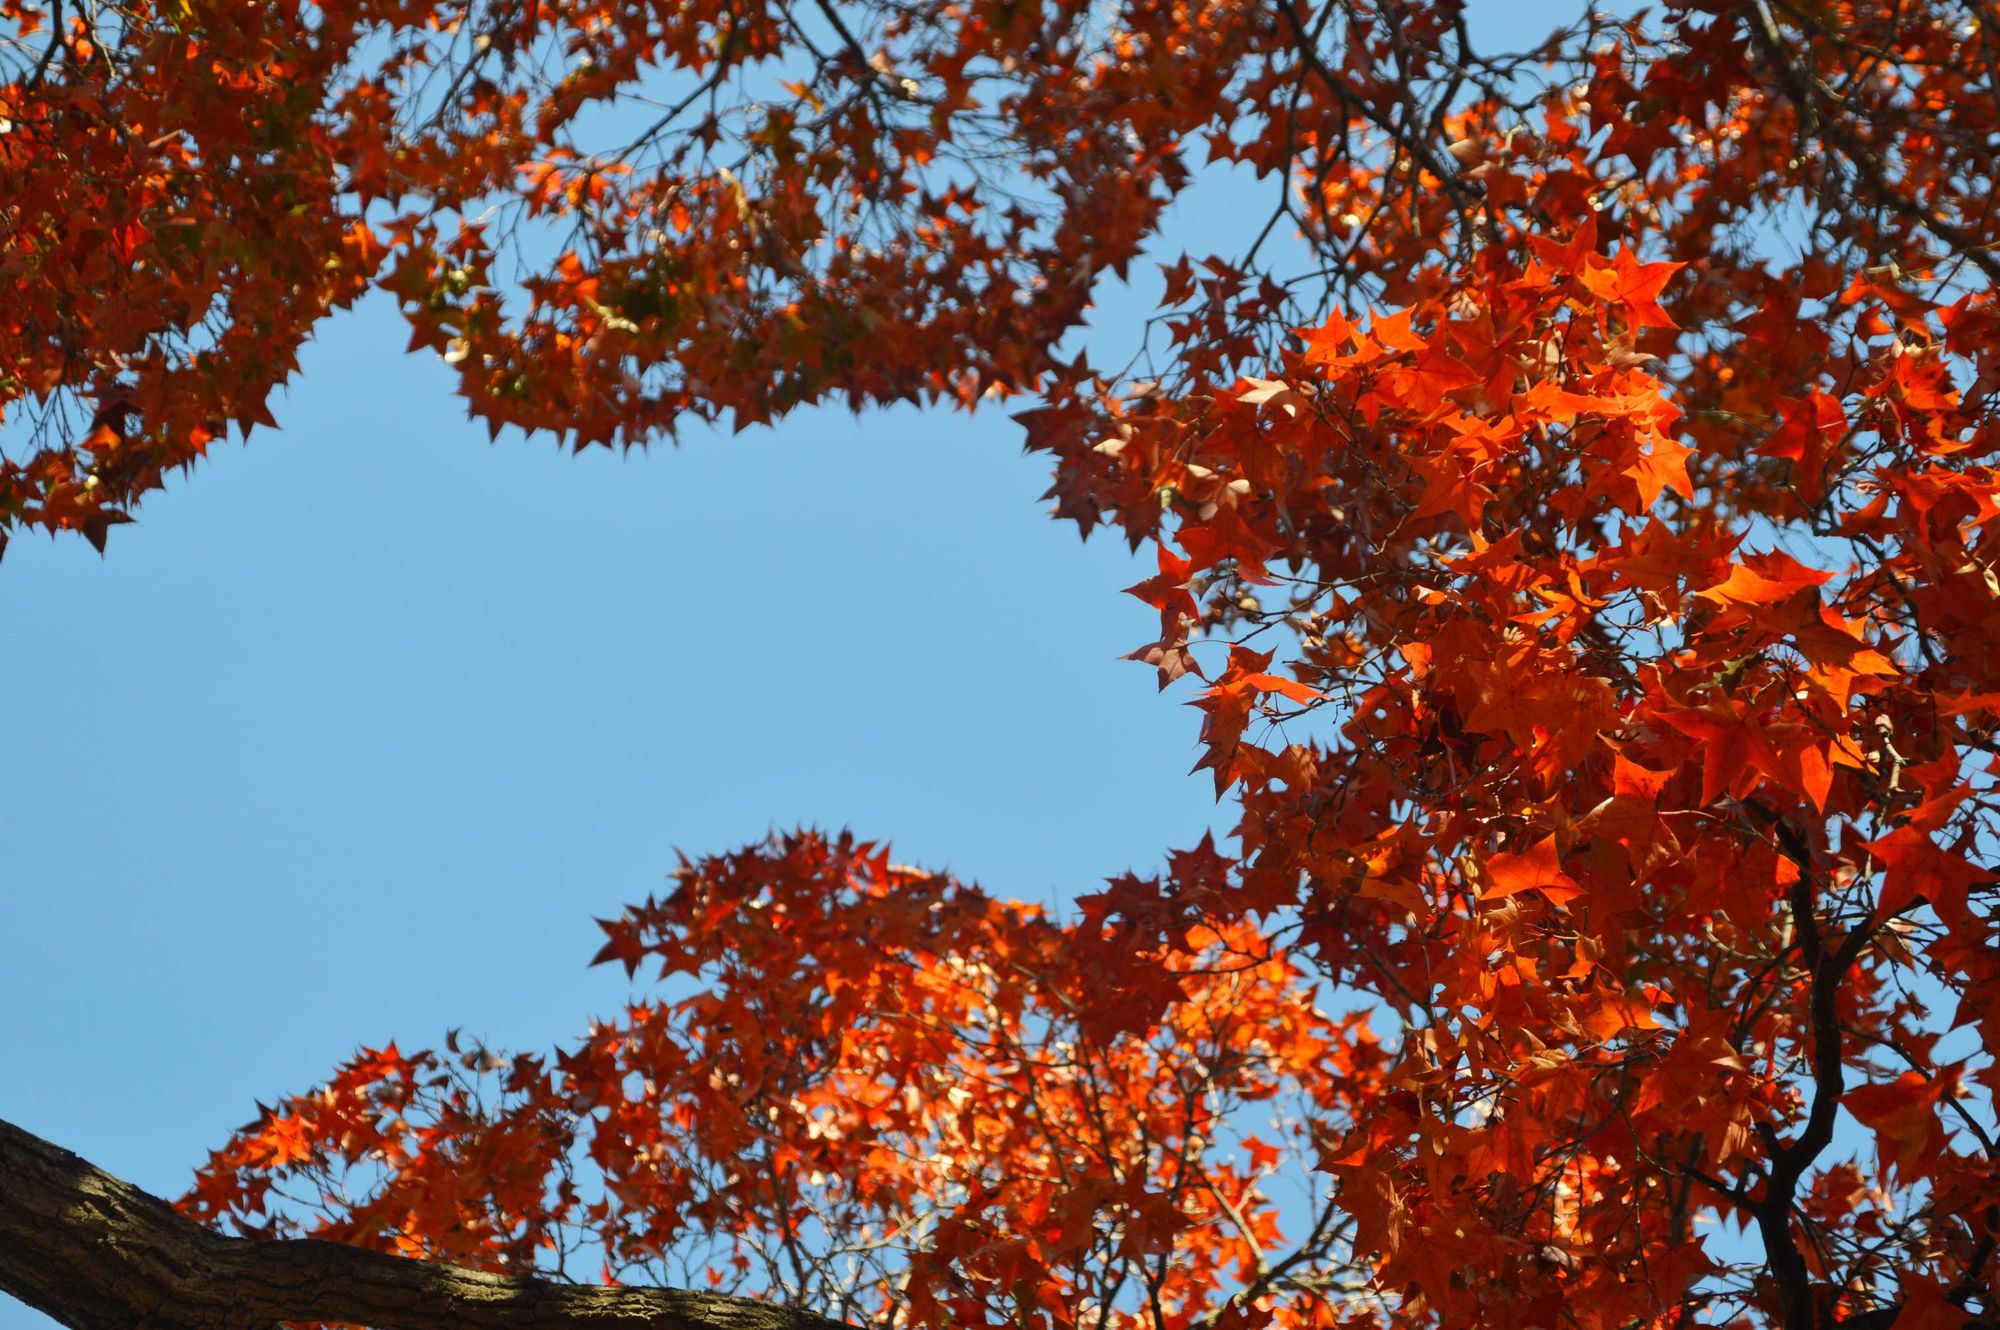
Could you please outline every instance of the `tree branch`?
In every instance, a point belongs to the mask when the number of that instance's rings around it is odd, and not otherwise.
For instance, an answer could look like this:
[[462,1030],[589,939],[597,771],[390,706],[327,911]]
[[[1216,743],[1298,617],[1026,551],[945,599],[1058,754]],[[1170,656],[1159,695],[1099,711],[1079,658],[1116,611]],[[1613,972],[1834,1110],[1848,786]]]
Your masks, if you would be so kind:
[[1813,1091],[1806,1123],[1795,1139],[1783,1142],[1769,1125],[1758,1124],[1770,1156],[1764,1196],[1750,1207],[1758,1223],[1770,1272],[1778,1293],[1783,1330],[1814,1330],[1830,1320],[1815,1298],[1811,1269],[1792,1232],[1791,1217],[1798,1186],[1833,1138],[1840,1099],[1846,1088],[1843,1065],[1845,1052],[1838,1016],[1839,989],[1874,932],[1863,923],[1834,942],[1826,937],[1815,914],[1814,866],[1808,849],[1775,813],[1751,799],[1744,803],[1779,831],[1781,850],[1798,868],[1790,899],[1793,930],[1810,977],[1806,1015]]
[[351,1323],[387,1330],[772,1330],[851,1330],[841,1323],[802,1309],[689,1290],[567,1285],[536,1278],[498,1275],[315,1240],[258,1241],[223,1236],[182,1217],[165,1202],[10,1123],[0,1120],[0,1288],[75,1330],[269,1330],[282,1321]]

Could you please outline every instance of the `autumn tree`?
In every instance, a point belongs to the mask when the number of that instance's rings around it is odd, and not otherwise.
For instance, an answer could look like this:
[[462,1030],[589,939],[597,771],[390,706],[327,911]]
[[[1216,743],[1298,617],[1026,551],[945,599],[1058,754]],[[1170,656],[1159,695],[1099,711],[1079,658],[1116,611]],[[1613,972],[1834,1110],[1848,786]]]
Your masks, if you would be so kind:
[[[14,61],[1,88],[1,397],[11,421],[0,521],[102,540],[149,488],[263,407],[319,318],[379,283],[489,424],[629,446],[693,419],[752,423],[815,400],[1016,401],[1060,515],[1149,552],[1159,636],[1134,652],[1200,709],[1201,766],[1237,813],[1235,832],[1080,898],[1072,918],[1012,906],[850,839],[805,833],[681,866],[672,892],[607,922],[603,959],[661,976],[622,1016],[551,1056],[374,1048],[227,1140],[180,1204],[187,1215],[261,1240],[315,1233],[345,1246],[226,1244],[9,1128],[1,1154],[0,1284],[77,1325],[302,1320],[556,1325],[628,1316],[706,1327],[789,1303],[857,1325],[1214,1330],[1237,1327],[1991,1326],[2000,1292],[1995,1148],[2000,550],[1996,16],[1978,3],[1707,1],[1622,17],[1586,13],[1525,52],[1481,50],[1453,0],[619,5],[590,0],[70,7],[5,0]],[[1163,305],[1131,364],[1062,349],[1101,273],[1125,271],[1193,175],[1234,166],[1269,182],[1240,251],[1166,262]],[[769,1300],[567,1288],[603,1278]],[[143,1298],[83,1289],[75,1271],[128,1272]]]

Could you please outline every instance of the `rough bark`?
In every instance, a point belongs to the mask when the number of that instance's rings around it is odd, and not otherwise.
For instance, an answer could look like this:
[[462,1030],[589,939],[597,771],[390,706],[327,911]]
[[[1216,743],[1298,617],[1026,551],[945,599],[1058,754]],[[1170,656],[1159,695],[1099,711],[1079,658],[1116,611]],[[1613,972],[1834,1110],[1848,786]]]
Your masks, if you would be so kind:
[[165,1202],[14,1125],[0,1120],[0,1288],[75,1330],[268,1330],[283,1321],[340,1322],[392,1330],[850,1330],[842,1324],[797,1308],[695,1291],[567,1285],[534,1278],[500,1276],[314,1240],[255,1241],[216,1234],[180,1216]]

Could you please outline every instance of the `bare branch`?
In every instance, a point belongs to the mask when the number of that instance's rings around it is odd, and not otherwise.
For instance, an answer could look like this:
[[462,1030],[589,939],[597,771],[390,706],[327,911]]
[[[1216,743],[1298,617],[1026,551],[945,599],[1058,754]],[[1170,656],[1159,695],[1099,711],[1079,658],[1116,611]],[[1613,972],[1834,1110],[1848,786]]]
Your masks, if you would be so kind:
[[844,1324],[798,1308],[690,1290],[569,1285],[539,1278],[498,1275],[315,1240],[256,1241],[217,1234],[177,1214],[167,1203],[8,1122],[0,1121],[0,1288],[75,1330],[207,1330],[265,1330],[282,1322],[341,1322],[394,1330],[593,1330],[849,1330]]

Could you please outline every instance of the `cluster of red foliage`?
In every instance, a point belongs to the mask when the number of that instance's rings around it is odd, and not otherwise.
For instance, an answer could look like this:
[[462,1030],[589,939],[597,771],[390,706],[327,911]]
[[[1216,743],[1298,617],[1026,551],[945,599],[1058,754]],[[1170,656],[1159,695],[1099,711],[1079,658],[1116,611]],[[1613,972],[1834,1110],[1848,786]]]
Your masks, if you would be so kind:
[[[184,1205],[207,1219],[263,1212],[273,1186],[311,1180],[326,1236],[500,1269],[564,1268],[575,1276],[772,1290],[856,1321],[893,1316],[936,1325],[1012,1322],[1038,1311],[1064,1325],[1139,1298],[1158,1314],[1186,1322],[1213,1309],[1220,1289],[1280,1287],[1264,1258],[1280,1231],[1266,1181],[1302,1144],[1245,1134],[1243,1105],[1284,1098],[1296,1122],[1352,1120],[1388,1058],[1360,1021],[1316,1012],[1312,982],[1248,924],[1199,927],[1158,963],[1144,1020],[1119,1022],[1098,1000],[1105,970],[1076,933],[945,877],[890,863],[886,849],[800,834],[681,868],[675,892],[608,921],[601,960],[658,964],[662,981],[699,980],[688,997],[645,999],[547,1064],[450,1042],[444,1055],[365,1051],[319,1092],[284,1102],[216,1154]],[[1323,1186],[1316,1224],[1338,1224]]]
[[[646,5],[587,0],[127,4],[84,19],[5,0],[0,15],[49,44],[1,87],[0,407],[34,407],[39,449],[0,470],[0,523],[102,533],[232,420],[252,423],[317,318],[381,281],[487,422],[630,444],[693,416],[753,421],[838,392],[854,402],[1029,395],[1028,444],[1052,457],[1058,513],[1156,550],[1159,637],[1134,655],[1201,686],[1203,765],[1241,811],[1234,839],[1112,883],[1063,925],[842,841],[803,835],[683,867],[674,893],[610,923],[603,957],[689,979],[546,1063],[471,1050],[366,1053],[320,1091],[280,1103],[215,1156],[186,1204],[213,1222],[301,1223],[273,1192],[299,1184],[323,1234],[476,1265],[754,1287],[890,1326],[1206,1330],[1243,1325],[1956,1327],[2000,1315],[1995,1046],[2000,1046],[2000,746],[1999,213],[2000,15],[1940,0],[1706,0],[1627,20],[1589,16],[1522,55],[1476,51],[1458,0],[952,0]],[[1199,153],[1276,177],[1269,226],[1298,232],[1320,266],[1288,274],[1248,253],[1171,264],[1150,380],[1052,357],[1100,273],[1131,261]],[[659,103],[636,135],[617,129],[636,97]]]

